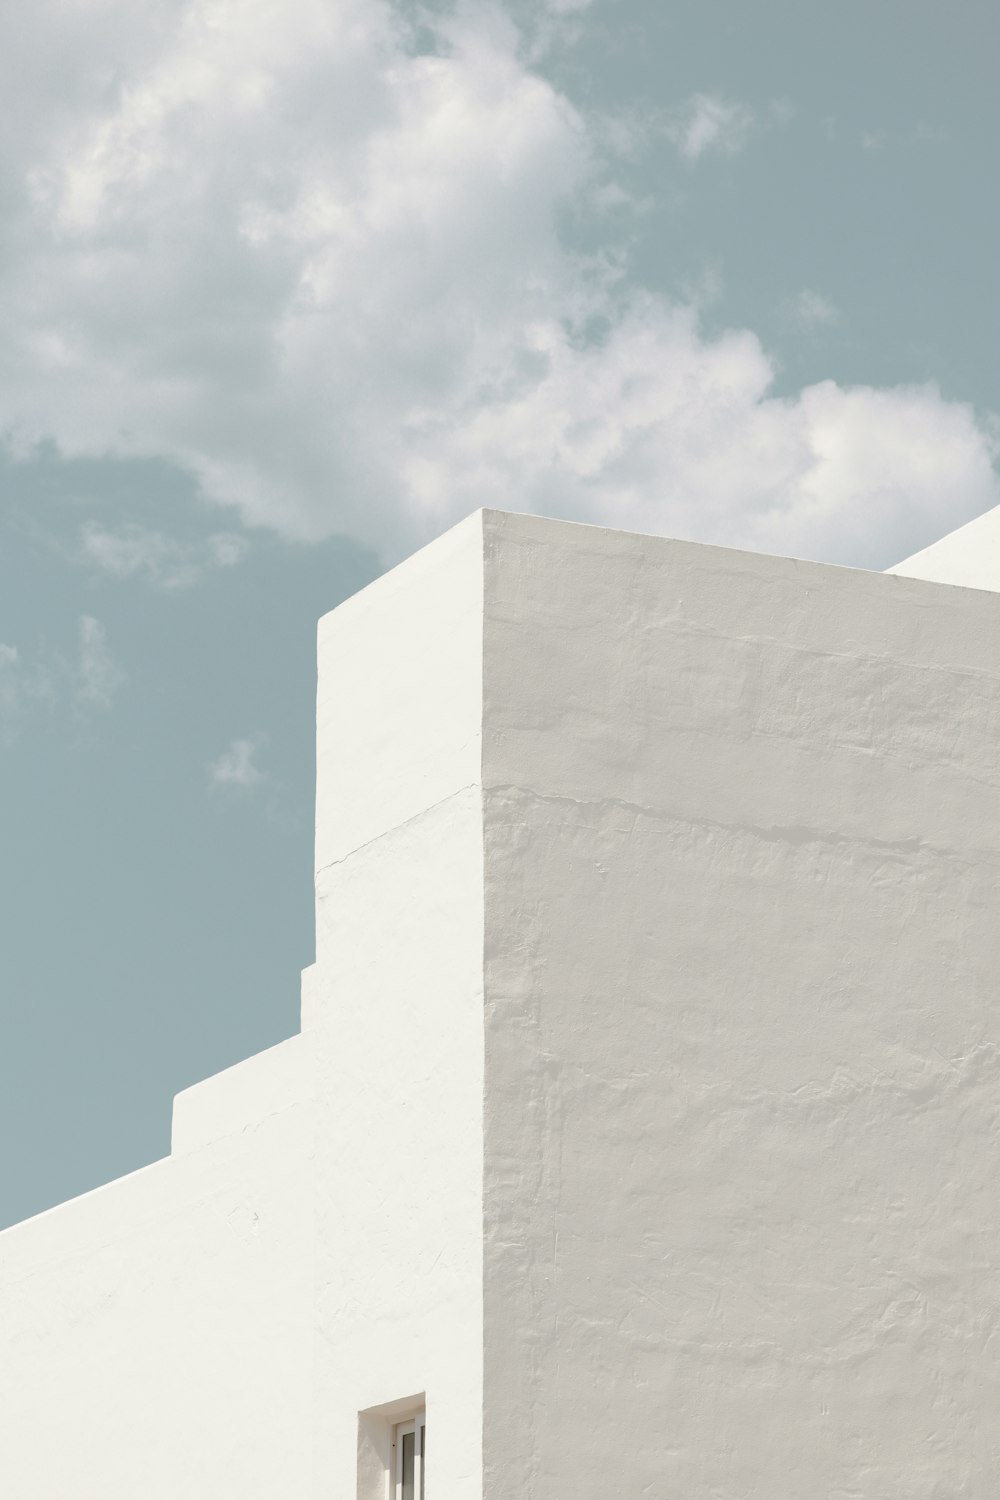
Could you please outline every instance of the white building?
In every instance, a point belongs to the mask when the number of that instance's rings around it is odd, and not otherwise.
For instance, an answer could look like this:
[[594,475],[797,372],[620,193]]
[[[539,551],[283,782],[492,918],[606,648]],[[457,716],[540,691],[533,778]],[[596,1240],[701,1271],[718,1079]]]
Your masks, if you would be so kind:
[[316,962],[303,976],[302,1034],[177,1096],[170,1157],[0,1235],[0,1494],[7,1500],[378,1500],[393,1492],[403,1444],[420,1494],[418,1421],[426,1414],[429,1500],[945,1500],[995,1500],[1000,1490],[1000,888],[1000,595],[924,580],[1000,584],[997,514],[888,576],[490,512],[477,514],[323,619],[319,637]]

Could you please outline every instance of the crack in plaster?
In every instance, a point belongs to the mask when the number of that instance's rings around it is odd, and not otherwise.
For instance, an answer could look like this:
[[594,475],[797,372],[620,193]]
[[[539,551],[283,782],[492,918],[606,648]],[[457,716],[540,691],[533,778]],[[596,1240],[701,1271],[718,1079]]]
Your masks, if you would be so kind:
[[898,840],[881,839],[876,837],[829,832],[797,825],[769,827],[750,823],[731,823],[688,815],[669,808],[659,808],[633,803],[621,798],[575,798],[567,794],[545,793],[511,783],[484,786],[484,795],[528,799],[548,804],[561,805],[599,812],[605,809],[616,809],[633,818],[662,823],[674,823],[685,827],[754,837],[765,842],[780,842],[795,847],[817,844],[833,847],[859,847],[902,856],[921,855],[953,861],[966,868],[979,868],[986,860],[1000,867],[1000,851],[977,850],[974,858],[965,858],[954,850],[943,848],[917,837]]
[[[897,656],[889,649],[879,652],[861,649],[839,651],[795,641],[779,635],[722,631],[690,621],[683,621],[681,634],[727,643],[736,642],[749,646],[760,645],[779,648],[794,654],[824,660],[906,668],[921,673],[931,673],[953,678],[981,680],[994,684],[1000,689],[1000,674],[980,667],[924,661],[916,657]],[[659,621],[655,630],[660,629]]]
[[315,880],[328,871],[342,865],[349,859],[376,844],[390,835],[409,827],[456,798],[471,790],[482,790],[482,782],[476,781],[457,788],[437,801],[422,808],[401,822],[395,824],[347,851],[336,859],[318,868],[315,872]]

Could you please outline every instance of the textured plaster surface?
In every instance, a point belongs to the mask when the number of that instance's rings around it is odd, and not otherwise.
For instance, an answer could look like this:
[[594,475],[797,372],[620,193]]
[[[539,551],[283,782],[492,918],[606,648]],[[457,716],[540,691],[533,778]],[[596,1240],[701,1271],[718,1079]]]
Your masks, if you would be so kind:
[[312,1133],[311,1105],[300,1103],[248,1126],[247,1130],[161,1162],[3,1233],[0,1247],[0,1494],[21,1500],[178,1500],[182,1497],[268,1497],[309,1493],[311,1448],[308,1412],[303,1405],[303,1375],[312,1360],[312,1186],[306,1144]]
[[242,1133],[266,1118],[315,1094],[313,1037],[299,1034],[183,1091],[174,1098],[171,1143],[173,1155],[183,1154],[231,1134]]
[[339,886],[329,888],[329,1014],[317,1036],[321,1130],[317,1164],[317,1265],[316,1430],[321,1437],[318,1466],[334,1496],[354,1494],[358,1412],[425,1391],[434,1452],[434,1492],[455,1500],[477,1491],[481,1462],[482,1402],[482,1128],[483,1060],[481,798],[474,788],[432,809],[353,858]]
[[487,520],[484,777],[486,848],[485,1491],[489,1499],[671,1495],[715,1497],[995,1497],[1000,1473],[1000,1066],[995,1011],[1000,959],[996,928],[1000,843],[1000,599],[900,579],[499,516]]
[[322,891],[323,872],[349,854],[467,786],[478,785],[480,776],[482,619],[482,518],[478,512],[324,617],[319,624],[320,691],[317,702],[317,757],[316,868]]
[[892,573],[976,589],[1000,591],[1000,507],[996,507],[888,570]]
[[556,1500],[678,1495],[703,1500],[995,1500],[1000,1469],[1000,1216],[997,889],[1000,866],[1000,599],[984,593],[486,512],[474,517],[320,622],[315,964],[302,975],[302,1034],[177,1096],[171,1158],[0,1235],[0,1496],[72,1500],[382,1500],[389,1424],[427,1399],[432,1500]]
[[[465,1500],[480,1489],[482,1416],[482,806],[481,795],[482,523],[478,515],[321,622],[318,706],[317,961],[303,976],[303,1034],[183,1092],[175,1101],[171,1158],[0,1234],[0,1495],[16,1500],[255,1500],[356,1500],[359,1484],[359,1412],[373,1407],[408,1410],[423,1392],[435,1426],[434,1500]],[[366,1418],[370,1446],[359,1495],[366,1500],[386,1451],[387,1417]]]
[[433,1438],[433,1499],[460,1500],[480,1492],[482,1425],[483,836],[480,780],[483,587],[481,516],[476,516],[321,623],[318,730],[319,800],[317,827],[317,963],[309,978],[308,1012],[316,1047],[320,1127],[317,1157],[317,1284],[314,1424],[318,1437],[316,1494],[349,1498],[358,1493],[358,1413],[424,1391]]

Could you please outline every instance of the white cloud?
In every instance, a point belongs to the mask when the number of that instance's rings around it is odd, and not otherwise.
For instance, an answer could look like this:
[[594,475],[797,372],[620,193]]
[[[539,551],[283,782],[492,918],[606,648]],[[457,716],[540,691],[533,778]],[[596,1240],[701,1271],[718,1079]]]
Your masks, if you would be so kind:
[[734,154],[741,150],[754,123],[754,113],[745,106],[717,95],[696,92],[677,112],[668,125],[667,132],[683,158],[691,162],[697,161],[705,152],[712,151],[724,154]]
[[42,644],[27,653],[15,646],[0,642],[0,744],[11,745],[37,709],[44,708],[50,711],[73,704],[78,708],[107,708],[124,679],[108,648],[106,630],[93,616],[82,615],[77,622],[76,658],[63,650]]
[[20,707],[21,690],[19,653],[16,647],[0,642],[0,742],[11,734],[14,718]]
[[233,533],[218,533],[208,537],[206,546],[208,557],[215,566],[226,568],[236,566],[245,556],[249,546],[245,538]]
[[[784,399],[773,396],[774,365],[753,332],[704,333],[695,312],[629,285],[617,254],[574,255],[560,237],[563,208],[614,200],[599,131],[526,62],[521,35],[502,11],[468,4],[442,26],[435,55],[417,55],[401,17],[383,0],[180,0],[162,7],[106,0],[60,30],[52,0],[29,8],[36,50],[15,60],[12,86],[24,112],[7,145],[22,186],[6,231],[29,249],[0,283],[0,314],[9,333],[0,362],[0,401],[16,451],[51,436],[70,454],[157,454],[195,473],[206,499],[234,506],[243,521],[306,539],[347,531],[392,558],[484,502],[820,557],[887,562],[999,500],[992,439],[968,406],[946,401],[934,388],[841,388],[826,382]],[[159,532],[87,529],[82,546],[94,565],[174,586],[207,559],[176,553]],[[753,120],[745,106],[701,93],[670,124],[686,159],[740,149]]]
[[[534,65],[560,48],[573,45],[582,35],[585,13],[591,9],[595,0],[503,0],[506,12],[514,20],[519,32],[519,52],[528,65]],[[479,9],[481,15],[490,0],[479,0]],[[467,15],[474,9],[469,0],[464,0]]]
[[974,514],[1000,499],[989,455],[994,449],[967,406],[945,402],[930,385],[881,391],[822,382],[789,399],[768,395],[774,371],[755,336],[741,331],[706,340],[690,311],[668,309],[654,299],[632,305],[602,345],[583,350],[552,328],[544,347],[545,369],[526,396],[467,410],[465,421],[437,425],[429,413],[425,445],[406,471],[407,487],[431,508],[449,495],[478,496],[479,503],[535,510],[643,531],[669,530],[679,536],[800,555],[876,561],[894,540],[933,525],[957,494]]
[[78,697],[84,702],[105,707],[109,706],[118,688],[124,680],[124,675],[115,662],[108,647],[106,629],[94,616],[82,615],[79,620]]
[[13,743],[32,714],[40,708],[51,710],[65,693],[66,685],[73,675],[72,669],[62,655],[42,645],[27,653],[12,644],[0,643],[0,746],[7,746]]
[[257,743],[253,738],[236,738],[222,755],[209,766],[210,780],[216,785],[250,788],[257,785],[264,779],[264,775],[255,762]]
[[104,527],[95,522],[88,522],[81,531],[80,550],[82,560],[117,578],[140,576],[161,589],[176,589],[191,586],[210,568],[235,566],[243,559],[248,547],[247,539],[236,534],[218,533],[197,544],[185,544],[160,532],[130,522],[116,528]]
[[804,289],[788,300],[784,310],[789,318],[804,331],[810,332],[822,327],[829,327],[840,321],[840,311],[833,302],[822,294],[810,289]]

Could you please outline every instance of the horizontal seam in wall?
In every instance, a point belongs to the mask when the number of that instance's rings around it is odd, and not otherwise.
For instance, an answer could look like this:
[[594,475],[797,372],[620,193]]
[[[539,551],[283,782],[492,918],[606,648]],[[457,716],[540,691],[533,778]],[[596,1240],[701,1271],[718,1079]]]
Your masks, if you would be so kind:
[[[595,810],[615,808],[633,817],[660,823],[673,823],[686,827],[749,835],[766,842],[783,842],[798,845],[813,843],[835,846],[860,847],[898,854],[926,854],[959,862],[973,869],[989,861],[990,851],[976,850],[967,855],[914,838],[893,841],[860,835],[842,834],[803,827],[774,825],[769,827],[747,823],[731,823],[695,817],[666,808],[645,806],[616,798],[575,798],[566,794],[544,793],[532,788],[509,783],[484,786],[484,799],[494,794],[522,796],[540,802]],[[1000,849],[994,861],[1000,866]]]

